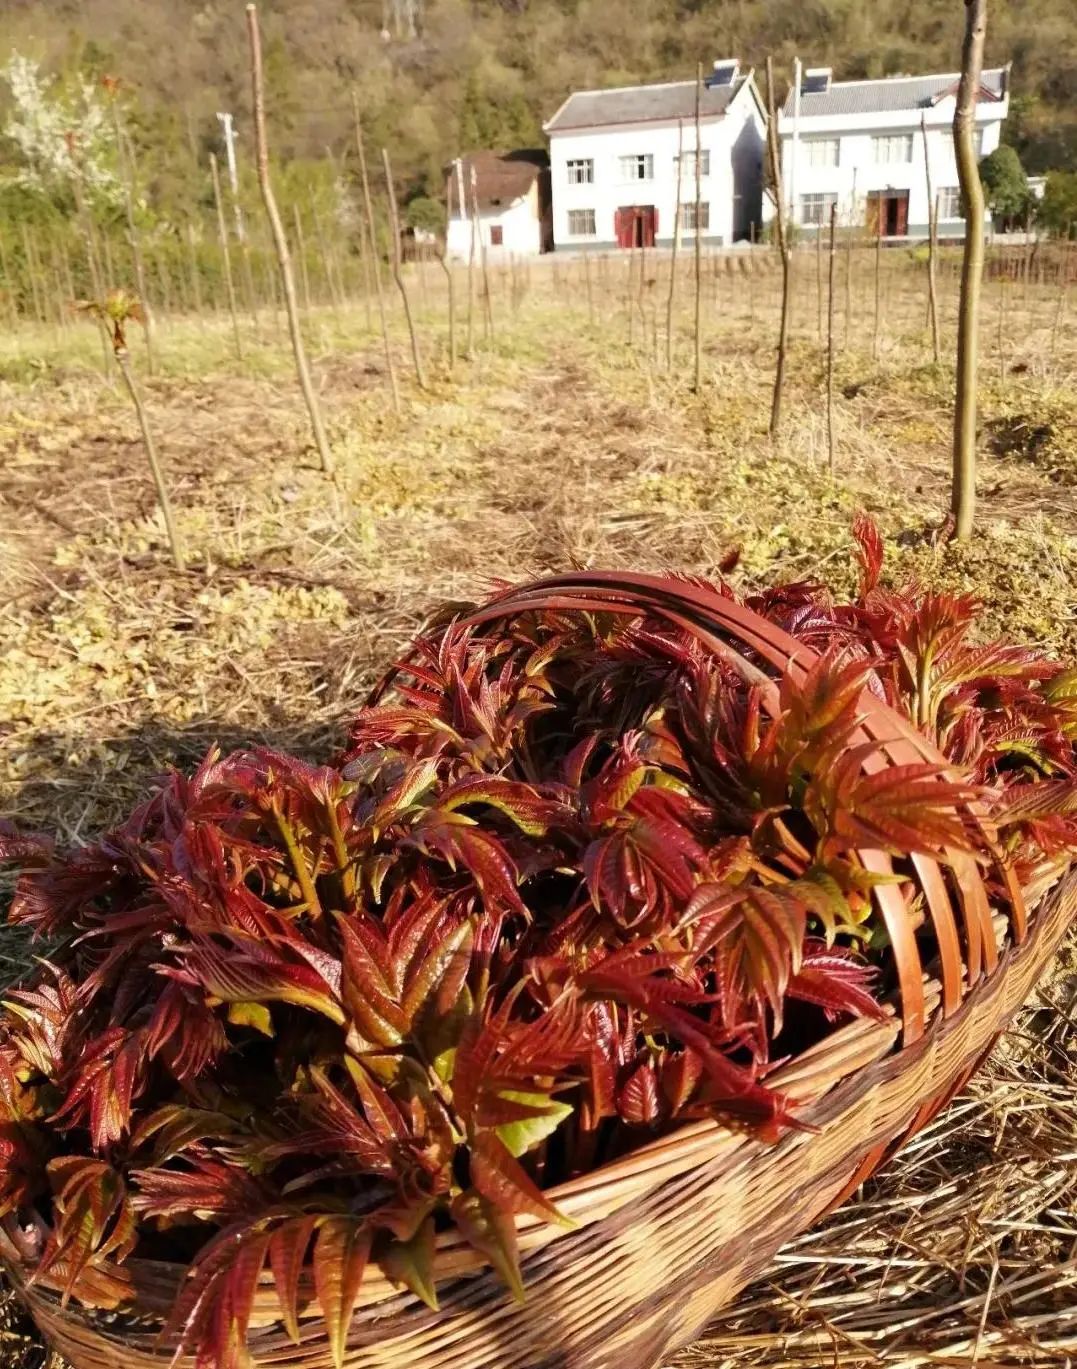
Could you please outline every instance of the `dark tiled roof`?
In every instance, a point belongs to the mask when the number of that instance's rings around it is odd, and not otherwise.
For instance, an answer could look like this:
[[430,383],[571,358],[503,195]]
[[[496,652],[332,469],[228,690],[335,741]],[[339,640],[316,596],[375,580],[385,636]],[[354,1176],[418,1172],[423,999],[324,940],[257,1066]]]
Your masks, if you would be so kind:
[[[834,82],[827,91],[800,93],[800,113],[802,117],[881,113],[907,110],[911,112],[930,107],[935,100],[955,86],[959,80],[959,72],[917,77],[893,77],[874,80]],[[1000,98],[1005,92],[1006,68],[985,70],[982,74],[982,86]],[[783,107],[783,114],[792,115],[794,108],[794,91],[790,90]]]
[[[573,93],[545,126],[547,133],[618,124],[694,119],[696,81],[681,82],[580,92]],[[729,84],[704,86],[701,102],[701,114],[703,118],[720,116],[749,77],[745,73]]]
[[[544,150],[524,149],[509,152],[479,151],[461,157],[465,187],[469,187],[471,166],[475,169],[477,198],[481,207],[492,207],[509,204],[526,195],[548,165],[548,156]],[[448,176],[455,176],[455,168],[451,165],[445,169]],[[453,196],[457,193],[454,181]]]

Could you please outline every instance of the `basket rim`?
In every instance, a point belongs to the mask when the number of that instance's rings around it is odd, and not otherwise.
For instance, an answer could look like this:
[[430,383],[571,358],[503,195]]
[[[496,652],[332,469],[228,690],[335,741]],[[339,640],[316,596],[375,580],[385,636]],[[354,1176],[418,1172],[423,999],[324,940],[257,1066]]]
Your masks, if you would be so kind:
[[[999,957],[996,970],[985,974],[952,1015],[937,1010],[942,1001],[937,984],[932,995],[935,1007],[926,1032],[914,1042],[899,1043],[900,1023],[892,1011],[885,1022],[868,1022],[858,1043],[854,1031],[864,1020],[848,1024],[775,1072],[792,1078],[803,1070],[805,1059],[840,1040],[846,1048],[870,1046],[871,1059],[851,1066],[806,1102],[799,1116],[809,1129],[788,1131],[774,1144],[714,1119],[688,1123],[619,1159],[545,1192],[568,1209],[582,1207],[609,1183],[611,1170],[628,1168],[640,1182],[623,1188],[613,1201],[596,1205],[576,1227],[578,1231],[623,1210],[629,1203],[688,1171],[725,1162],[742,1169],[754,1155],[782,1150],[787,1157],[812,1144],[825,1125],[871,1091],[892,1084],[949,1036],[960,1033],[997,996],[1010,968],[1026,963],[1045,965],[1077,914],[1077,866],[1068,865],[1037,901],[1026,940],[1010,942]],[[0,1236],[0,1258],[16,1285],[31,1302],[46,1303],[54,1314],[77,1322],[112,1344],[128,1343],[133,1335],[156,1337],[188,1266],[179,1263],[133,1258],[123,1266],[132,1273],[136,1298],[130,1308],[119,1308],[116,1327],[101,1327],[99,1313],[73,1304],[62,1310],[57,1293],[29,1284],[24,1268],[12,1258],[6,1237]],[[470,1278],[488,1271],[482,1259],[450,1230],[437,1236],[438,1255],[442,1257],[439,1283]],[[526,1216],[517,1218],[521,1255],[525,1257],[573,1233]],[[400,1289],[374,1268],[364,1280],[355,1308],[356,1316],[402,1296]],[[252,1330],[279,1325],[271,1274],[263,1273],[259,1286],[263,1296],[251,1320]],[[308,1325],[319,1318],[316,1298],[300,1315],[300,1323]],[[1004,1030],[1016,1006],[1002,1013],[992,1029],[996,1035]],[[662,1164],[648,1163],[664,1153]]]

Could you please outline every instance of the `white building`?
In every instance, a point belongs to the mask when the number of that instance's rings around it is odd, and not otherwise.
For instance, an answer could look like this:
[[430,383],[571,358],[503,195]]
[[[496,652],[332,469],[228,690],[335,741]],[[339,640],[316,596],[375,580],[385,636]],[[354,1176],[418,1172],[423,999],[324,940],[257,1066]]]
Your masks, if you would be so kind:
[[551,247],[549,225],[549,186],[548,163],[545,151],[525,150],[504,153],[482,150],[455,161],[446,172],[446,202],[453,208],[447,224],[446,250],[450,257],[467,258],[472,251],[473,197],[478,207],[479,234],[476,246],[484,246],[490,255],[535,255]]
[[[695,123],[696,81],[574,92],[544,126],[550,140],[554,245],[559,249],[607,249],[671,244],[677,206],[678,148],[683,143],[679,224],[682,240],[695,238]],[[751,72],[741,73],[736,59],[716,62],[702,90],[700,119],[701,229],[705,243],[724,246],[745,237],[761,219],[762,167],[765,142],[765,111]]]
[[[778,117],[787,218],[809,232],[828,226],[831,206],[836,204],[839,226],[858,227],[888,238],[927,237],[929,229],[929,205],[925,167],[924,129],[932,195],[939,208],[939,236],[963,236],[964,228],[952,131],[959,75],[951,74],[834,82],[830,68],[808,69],[790,92]],[[1009,109],[1009,67],[984,71],[974,116],[979,157],[998,147],[1002,123]]]

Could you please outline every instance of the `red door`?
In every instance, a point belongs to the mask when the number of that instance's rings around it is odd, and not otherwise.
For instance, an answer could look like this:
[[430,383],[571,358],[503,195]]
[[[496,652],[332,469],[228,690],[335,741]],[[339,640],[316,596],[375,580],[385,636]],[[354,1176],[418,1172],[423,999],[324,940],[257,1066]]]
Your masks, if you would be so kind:
[[896,215],[895,236],[902,237],[907,236],[908,226],[908,206],[909,198],[907,192],[896,197]]
[[653,247],[656,239],[658,220],[656,207],[652,205],[642,206],[621,206],[615,213],[615,233],[618,246],[625,249]]

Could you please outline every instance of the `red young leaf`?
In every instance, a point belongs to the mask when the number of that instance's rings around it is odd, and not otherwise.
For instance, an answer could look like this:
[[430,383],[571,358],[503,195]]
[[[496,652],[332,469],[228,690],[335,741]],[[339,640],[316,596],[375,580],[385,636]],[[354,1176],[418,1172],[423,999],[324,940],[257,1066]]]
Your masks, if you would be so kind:
[[371,1233],[364,1219],[348,1216],[326,1217],[320,1222],[314,1246],[312,1264],[315,1287],[329,1334],[330,1351],[336,1369],[343,1369],[348,1329],[370,1253]]

